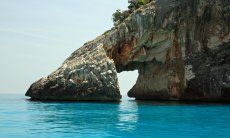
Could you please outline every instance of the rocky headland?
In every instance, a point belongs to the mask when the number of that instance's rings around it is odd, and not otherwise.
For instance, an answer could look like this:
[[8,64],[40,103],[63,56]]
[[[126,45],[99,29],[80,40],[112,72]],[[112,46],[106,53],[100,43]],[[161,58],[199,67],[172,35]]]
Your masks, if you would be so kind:
[[31,85],[31,86],[25,95],[37,100],[69,100],[80,101],[84,100],[95,101],[119,101],[121,97],[118,84],[117,72],[139,70],[139,75],[135,85],[128,93],[128,96],[143,100],[163,100],[208,101],[225,101],[230,102],[230,4],[230,0],[153,0],[148,3],[132,11],[123,21],[118,23],[115,27],[98,37],[94,40],[84,44],[81,48],[72,53],[70,57],[66,59],[62,66],[47,77],[43,78]]

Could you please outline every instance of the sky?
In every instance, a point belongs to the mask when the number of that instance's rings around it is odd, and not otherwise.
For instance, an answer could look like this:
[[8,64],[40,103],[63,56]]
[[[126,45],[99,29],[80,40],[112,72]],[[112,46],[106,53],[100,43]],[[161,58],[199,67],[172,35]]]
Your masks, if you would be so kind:
[[[40,78],[48,75],[59,67],[66,58],[73,52],[80,47],[86,42],[94,39],[113,26],[112,15],[117,9],[125,10],[128,5],[128,0],[48,0],[0,0],[0,93],[17,93],[24,94],[32,83],[36,81]],[[125,95],[130,88],[135,84],[137,76],[137,71],[132,72],[127,72],[118,74],[120,87],[123,95]]]

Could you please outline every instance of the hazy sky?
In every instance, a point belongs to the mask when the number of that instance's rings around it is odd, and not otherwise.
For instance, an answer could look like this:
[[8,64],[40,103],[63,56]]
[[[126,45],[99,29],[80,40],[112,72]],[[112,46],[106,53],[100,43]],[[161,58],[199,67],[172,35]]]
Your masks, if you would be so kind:
[[[112,14],[118,9],[126,9],[128,4],[126,0],[48,0],[0,0],[0,78],[0,93],[25,93],[30,84],[42,77],[49,75],[52,71],[56,70],[69,55],[75,50],[80,47],[86,42],[95,38],[113,26],[112,19]],[[119,74],[120,85],[122,93],[126,93],[129,89],[136,82],[137,72],[132,72],[130,73],[125,73]]]

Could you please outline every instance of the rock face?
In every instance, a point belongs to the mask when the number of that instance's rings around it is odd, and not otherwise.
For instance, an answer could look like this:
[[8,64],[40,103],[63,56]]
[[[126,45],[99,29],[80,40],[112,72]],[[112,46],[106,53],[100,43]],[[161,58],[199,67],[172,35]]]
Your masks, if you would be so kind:
[[103,100],[110,101],[117,101],[121,98],[118,85],[117,77],[117,73],[114,64],[113,60],[109,59],[106,55],[104,48],[103,50],[103,45],[99,44],[100,45],[95,45],[88,42],[86,45],[74,53],[71,57],[67,59],[59,69],[50,75],[46,78],[42,78],[31,86],[26,95],[31,97],[32,99],[41,100],[56,100],[89,101],[87,100],[94,101]]
[[91,42],[87,43],[81,48],[74,52],[63,64],[59,69],[46,78],[34,83],[28,91],[26,95],[36,99],[73,100],[119,100],[120,96],[116,73],[116,69],[118,72],[135,70],[139,70],[139,76],[136,83],[128,93],[129,96],[137,99],[150,100],[181,100],[216,101],[230,101],[230,0],[157,0],[150,3],[133,12],[125,21]]

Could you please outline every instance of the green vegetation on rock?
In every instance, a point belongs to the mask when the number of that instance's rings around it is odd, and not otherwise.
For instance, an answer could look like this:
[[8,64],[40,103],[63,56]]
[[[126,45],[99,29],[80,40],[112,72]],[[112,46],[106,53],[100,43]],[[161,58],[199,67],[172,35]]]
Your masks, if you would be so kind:
[[151,2],[153,0],[129,0],[128,2],[131,4],[128,6],[128,10],[122,11],[120,9],[116,10],[116,11],[113,15],[113,21],[115,26],[116,26],[125,20],[133,11],[138,9],[142,6],[147,4]]
[[130,14],[130,11],[129,10],[125,11],[122,12],[122,11],[118,9],[119,10],[115,10],[117,11],[113,14],[113,21],[115,26],[119,24],[125,20]]

